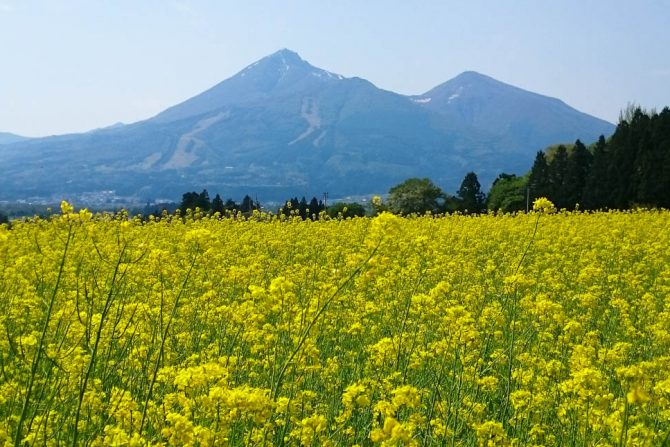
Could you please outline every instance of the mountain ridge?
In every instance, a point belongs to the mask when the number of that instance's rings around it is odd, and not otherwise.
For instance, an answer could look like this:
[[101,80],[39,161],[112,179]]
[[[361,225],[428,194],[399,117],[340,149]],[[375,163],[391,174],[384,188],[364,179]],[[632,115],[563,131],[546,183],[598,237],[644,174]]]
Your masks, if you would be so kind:
[[7,132],[0,132],[0,145],[6,144],[10,144],[23,141],[29,140],[31,138]]
[[429,176],[449,190],[455,190],[466,171],[475,170],[485,186],[501,172],[527,170],[536,151],[551,144],[582,139],[588,142],[615,129],[613,125],[575,110],[559,100],[529,92],[475,72],[466,72],[420,95],[408,96],[385,90],[362,78],[344,76],[315,67],[291,50],[282,49],[255,62],[220,83],[145,120],[125,125],[117,125],[85,133],[30,140],[6,146],[0,169],[7,174],[9,188],[0,193],[0,199],[68,196],[91,197],[103,191],[140,200],[167,196],[175,198],[187,190],[207,188],[230,197],[253,191],[265,200],[281,200],[289,195],[331,193],[331,197],[385,193],[389,187],[410,176]]

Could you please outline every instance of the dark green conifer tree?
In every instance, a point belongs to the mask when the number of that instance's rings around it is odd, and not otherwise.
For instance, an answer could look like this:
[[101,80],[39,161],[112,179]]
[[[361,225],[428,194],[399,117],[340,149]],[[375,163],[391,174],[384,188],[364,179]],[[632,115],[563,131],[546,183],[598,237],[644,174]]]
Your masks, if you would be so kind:
[[481,213],[485,208],[485,197],[481,190],[481,186],[478,180],[477,176],[474,172],[470,172],[465,175],[457,194],[461,201],[461,210],[468,213]]
[[188,209],[194,210],[198,206],[199,194],[196,192],[187,192],[182,195],[182,199],[179,207],[183,213]]
[[239,210],[243,213],[248,213],[256,209],[255,203],[252,198],[248,195],[245,195],[240,205]]
[[209,195],[206,189],[204,189],[198,196],[197,200],[196,201],[196,206],[201,209],[199,210],[205,211],[209,211],[211,208],[211,202],[209,196]]
[[609,160],[607,152],[607,142],[602,134],[594,146],[591,167],[588,173],[585,186],[582,194],[584,209],[588,209],[592,210],[605,208],[609,205],[608,201],[609,191],[611,187],[609,183],[610,179],[608,174],[609,166],[608,167]]
[[550,195],[549,184],[549,168],[545,153],[542,151],[538,151],[535,158],[529,177],[528,186],[531,200],[541,197],[547,197]]
[[211,206],[212,212],[216,213],[217,212],[221,214],[223,214],[225,210],[225,205],[219,194],[216,194],[215,198],[212,201]]
[[565,203],[565,207],[573,210],[578,203],[583,206],[582,199],[588,175],[591,168],[593,156],[581,141],[578,139],[575,143],[574,147],[568,158],[567,169],[563,183],[563,192]]

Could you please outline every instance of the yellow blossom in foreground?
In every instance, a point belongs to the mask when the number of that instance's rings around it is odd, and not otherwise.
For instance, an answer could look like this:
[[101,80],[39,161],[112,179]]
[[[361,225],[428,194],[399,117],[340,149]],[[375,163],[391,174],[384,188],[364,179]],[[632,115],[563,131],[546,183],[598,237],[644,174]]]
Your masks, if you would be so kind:
[[60,215],[0,226],[0,445],[236,446],[241,445],[331,446],[340,445],[414,446],[595,445],[662,445],[670,429],[670,213],[664,210],[596,213],[557,212],[547,199],[538,199],[531,214],[401,218],[384,212],[373,218],[307,220],[264,213],[210,217],[198,209],[142,221],[123,212],[96,215],[63,202]]
[[556,209],[553,203],[545,197],[541,197],[533,201],[533,210],[546,213],[553,213]]

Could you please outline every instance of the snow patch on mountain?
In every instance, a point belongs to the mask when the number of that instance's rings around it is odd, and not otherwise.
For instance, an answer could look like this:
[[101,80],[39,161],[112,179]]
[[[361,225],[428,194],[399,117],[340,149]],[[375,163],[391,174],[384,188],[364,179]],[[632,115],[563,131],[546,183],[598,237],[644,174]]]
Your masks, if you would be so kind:
[[447,103],[451,103],[451,102],[459,97],[460,97],[461,94],[463,90],[463,86],[459,87],[457,91],[448,97]]
[[229,117],[231,112],[227,111],[202,120],[197,123],[191,131],[182,135],[179,140],[176,148],[169,161],[163,165],[162,170],[186,168],[192,165],[198,158],[196,151],[205,146],[205,142],[196,136],[216,123]]
[[155,152],[146,157],[142,162],[130,168],[134,168],[142,171],[151,169],[162,157],[162,154],[159,152]]
[[332,79],[342,80],[345,79],[344,76],[324,70],[317,70],[310,72],[311,75],[321,79],[325,77]]
[[306,138],[321,127],[321,119],[318,112],[318,106],[316,102],[313,98],[304,98],[301,107],[301,117],[305,119],[308,124],[308,128],[296,138],[288,144],[292,145]]
[[323,139],[327,133],[327,130],[324,130],[313,142],[314,147],[318,147],[320,146]]

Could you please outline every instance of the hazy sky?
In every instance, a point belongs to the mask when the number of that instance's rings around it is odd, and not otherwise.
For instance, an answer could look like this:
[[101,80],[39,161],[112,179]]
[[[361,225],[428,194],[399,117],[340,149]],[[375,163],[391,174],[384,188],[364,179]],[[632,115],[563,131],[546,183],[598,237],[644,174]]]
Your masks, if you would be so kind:
[[670,0],[525,0],[519,1],[383,0],[246,0],[234,1],[141,0],[0,0],[0,130],[33,136],[85,131],[119,122],[131,122],[147,118],[230,77],[250,63],[282,48],[290,48],[314,65],[340,74],[365,78],[382,88],[406,94],[420,94],[466,70],[474,70],[525,89],[559,98],[580,110],[616,123],[619,111],[632,101],[648,108],[670,105]]

